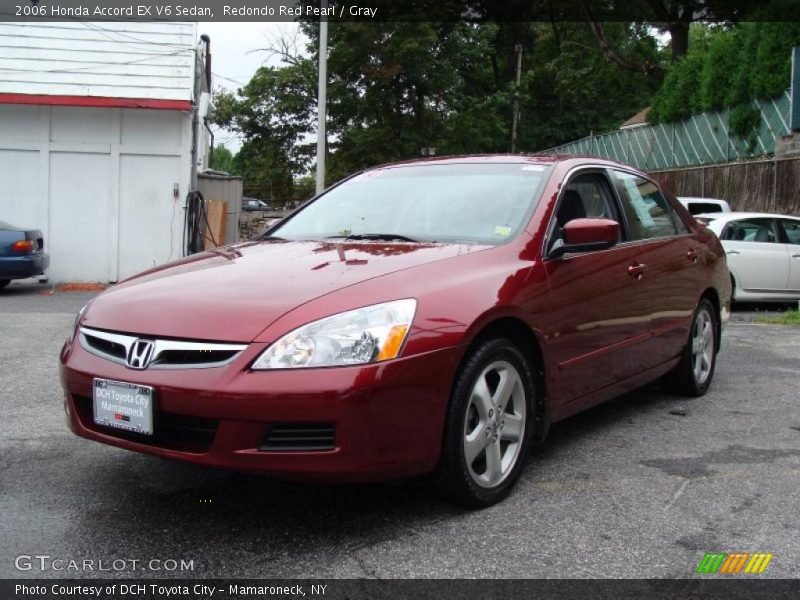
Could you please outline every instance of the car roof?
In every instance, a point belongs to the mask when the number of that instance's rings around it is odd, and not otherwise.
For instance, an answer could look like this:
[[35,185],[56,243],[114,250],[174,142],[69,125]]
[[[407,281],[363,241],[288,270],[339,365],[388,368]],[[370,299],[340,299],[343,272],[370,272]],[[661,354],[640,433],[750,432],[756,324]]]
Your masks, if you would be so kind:
[[471,164],[532,164],[544,166],[551,166],[557,163],[562,163],[574,161],[576,165],[585,164],[618,167],[639,171],[636,167],[619,162],[586,155],[543,154],[539,155],[521,154],[501,154],[477,154],[429,157],[396,162],[379,165],[365,169],[367,171],[376,169],[422,165]]
[[750,219],[755,218],[779,218],[800,219],[800,217],[795,216],[770,213],[748,212],[734,212],[720,213],[716,212],[714,213],[702,213],[693,216],[696,218],[706,218],[713,219],[718,222],[726,222],[734,220]]

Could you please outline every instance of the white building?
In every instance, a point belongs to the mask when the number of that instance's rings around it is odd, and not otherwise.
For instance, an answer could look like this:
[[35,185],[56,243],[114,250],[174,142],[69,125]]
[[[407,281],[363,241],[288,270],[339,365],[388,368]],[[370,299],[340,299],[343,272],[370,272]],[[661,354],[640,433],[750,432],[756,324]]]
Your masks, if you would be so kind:
[[0,22],[0,219],[22,227],[42,229],[50,258],[50,280],[113,282],[182,255],[184,206],[192,181],[193,136],[197,135],[196,169],[205,168],[207,143],[203,118],[208,110],[210,69],[206,70],[207,44],[197,38],[197,23],[145,22]]

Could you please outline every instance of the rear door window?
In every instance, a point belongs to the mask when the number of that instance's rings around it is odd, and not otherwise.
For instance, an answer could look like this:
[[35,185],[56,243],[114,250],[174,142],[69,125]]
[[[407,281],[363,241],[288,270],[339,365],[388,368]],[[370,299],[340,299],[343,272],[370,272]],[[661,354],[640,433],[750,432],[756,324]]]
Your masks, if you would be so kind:
[[619,185],[622,204],[628,224],[630,239],[635,240],[648,239],[672,236],[682,233],[686,233],[687,229],[667,199],[661,192],[656,184],[649,180],[631,173],[616,170],[612,170],[613,174]]
[[800,245],[800,220],[781,219],[780,222],[783,229],[786,235],[787,241],[791,244]]
[[721,237],[722,240],[750,242],[771,243],[779,243],[779,237],[774,219],[764,218],[751,219],[732,221],[725,227]]

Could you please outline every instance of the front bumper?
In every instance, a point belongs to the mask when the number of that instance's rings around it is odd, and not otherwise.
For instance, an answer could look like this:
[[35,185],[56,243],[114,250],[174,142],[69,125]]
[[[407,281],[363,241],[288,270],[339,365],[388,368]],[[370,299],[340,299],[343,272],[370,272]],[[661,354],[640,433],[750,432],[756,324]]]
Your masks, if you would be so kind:
[[0,257],[0,279],[20,279],[37,276],[43,274],[49,265],[49,255],[43,252],[37,254],[8,257]]
[[[295,479],[325,481],[366,481],[397,478],[428,472],[435,467],[440,453],[446,406],[453,378],[464,348],[455,347],[372,365],[353,367],[251,372],[246,368],[264,350],[265,344],[251,344],[232,364],[218,368],[135,371],[101,358],[70,341],[65,344],[61,357],[61,377],[68,423],[76,435],[130,450],[210,466]],[[92,383],[94,376],[155,387],[154,437],[131,434],[95,424],[92,416]],[[303,426],[311,424],[333,426],[336,440],[328,450],[270,450],[264,439],[279,426]]]

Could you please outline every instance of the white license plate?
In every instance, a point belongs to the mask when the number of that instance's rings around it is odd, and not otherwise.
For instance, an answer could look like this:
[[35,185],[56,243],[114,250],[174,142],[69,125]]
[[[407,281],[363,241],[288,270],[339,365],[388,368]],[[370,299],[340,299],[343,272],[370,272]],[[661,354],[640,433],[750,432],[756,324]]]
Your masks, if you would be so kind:
[[94,423],[101,425],[125,430],[147,435],[153,435],[153,418],[154,388],[137,384],[128,383],[95,378],[93,382],[93,405]]

